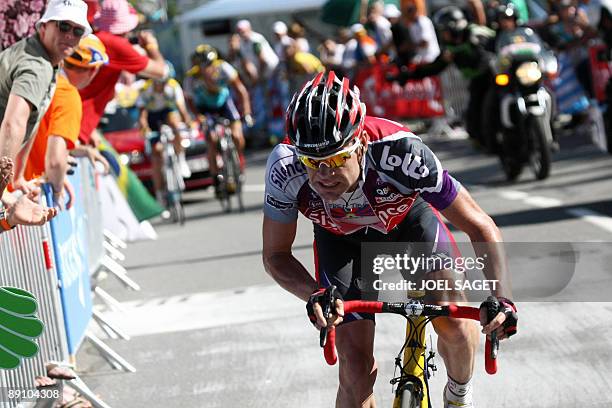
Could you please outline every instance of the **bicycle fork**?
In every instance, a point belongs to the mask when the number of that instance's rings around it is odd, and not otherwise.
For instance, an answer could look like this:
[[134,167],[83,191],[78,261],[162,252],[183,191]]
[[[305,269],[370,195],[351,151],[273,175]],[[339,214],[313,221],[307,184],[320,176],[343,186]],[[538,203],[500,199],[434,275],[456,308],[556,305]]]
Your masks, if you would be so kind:
[[431,371],[437,370],[433,361],[435,353],[431,350],[427,356],[426,334],[424,317],[416,317],[411,318],[412,324],[407,321],[406,328],[406,346],[403,352],[403,365],[399,355],[396,359],[396,365],[401,369],[400,376],[391,380],[391,384],[397,384],[397,387],[393,404],[393,408],[426,408],[430,407],[429,400],[428,379]]

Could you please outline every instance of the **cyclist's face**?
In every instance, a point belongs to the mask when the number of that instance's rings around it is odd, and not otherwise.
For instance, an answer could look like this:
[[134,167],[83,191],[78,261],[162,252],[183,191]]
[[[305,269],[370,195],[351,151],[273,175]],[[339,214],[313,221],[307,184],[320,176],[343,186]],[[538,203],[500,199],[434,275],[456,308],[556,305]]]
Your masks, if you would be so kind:
[[[360,161],[365,152],[365,148],[360,147],[341,167],[331,168],[322,164],[318,169],[313,169],[305,166],[308,174],[311,185],[320,196],[324,200],[329,202],[337,200],[343,193],[347,191],[356,184],[359,178],[361,170],[361,165]],[[366,145],[365,142],[361,145]]]

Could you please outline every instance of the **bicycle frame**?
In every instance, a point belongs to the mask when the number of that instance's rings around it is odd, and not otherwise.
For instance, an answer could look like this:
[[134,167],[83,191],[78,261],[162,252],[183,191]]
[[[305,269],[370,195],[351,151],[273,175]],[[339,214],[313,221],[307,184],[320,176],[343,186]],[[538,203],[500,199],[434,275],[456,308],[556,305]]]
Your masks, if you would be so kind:
[[239,211],[243,212],[244,208],[242,197],[242,178],[239,159],[237,149],[234,143],[229,120],[224,118],[213,115],[208,117],[208,126],[209,130],[215,132],[217,136],[217,153],[221,156],[223,164],[219,171],[222,177],[221,194],[220,199],[223,209],[227,212],[231,212],[231,196],[235,195],[238,201]]
[[[401,360],[397,356],[395,364],[400,366],[400,376],[393,379],[391,384],[398,384],[394,401],[393,408],[400,408],[405,407],[403,400],[406,392],[419,404],[417,408],[426,408],[430,407],[428,384],[429,368],[433,366],[428,362],[434,355],[426,356],[427,345],[425,328],[428,322],[437,317],[443,316],[457,318],[465,318],[480,321],[480,309],[472,307],[453,305],[442,306],[425,304],[419,301],[393,303],[366,301],[345,301],[344,306],[344,314],[353,312],[362,313],[391,313],[403,315],[407,320],[406,339],[402,348],[404,353],[403,360],[405,364],[401,367]],[[335,327],[322,329],[322,344],[326,361],[330,365],[334,365],[337,360],[335,345]],[[485,369],[490,374],[495,374],[497,370],[497,351],[498,343],[496,339],[491,340],[487,338],[485,346]],[[415,384],[404,389],[405,384]]]

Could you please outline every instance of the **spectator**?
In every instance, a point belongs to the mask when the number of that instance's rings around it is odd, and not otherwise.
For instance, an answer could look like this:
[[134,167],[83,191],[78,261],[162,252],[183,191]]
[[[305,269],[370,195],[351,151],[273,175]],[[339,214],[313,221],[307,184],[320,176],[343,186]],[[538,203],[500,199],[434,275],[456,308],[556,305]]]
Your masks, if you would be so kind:
[[411,62],[417,64],[429,63],[434,61],[440,53],[440,50],[434,26],[429,17],[418,14],[416,5],[410,3],[406,9],[406,13],[405,20],[409,30],[411,41],[414,47],[415,54]]
[[585,46],[588,40],[597,36],[596,30],[588,24],[586,15],[580,13],[572,0],[560,0],[556,5],[558,12],[559,21],[549,26],[549,37],[553,43],[553,47],[559,51],[565,52],[576,71],[576,75],[579,81],[587,93],[592,94],[592,89],[590,67],[588,57],[588,51]]
[[[103,114],[107,103],[113,99],[115,92],[115,86],[123,70],[149,78],[160,79],[168,75],[168,70],[155,37],[151,32],[141,31],[136,37],[131,34],[138,24],[138,15],[126,0],[105,0],[101,6],[99,17],[95,19],[94,25],[97,29],[96,35],[105,46],[109,59],[109,64],[103,66],[90,85],[79,91],[83,102],[83,116],[79,138],[82,143],[96,146],[99,142],[99,136],[95,131]],[[128,40],[129,36],[145,50],[146,55],[140,54]]]
[[375,40],[370,37],[362,24],[354,24],[351,28],[351,32],[354,37],[346,43],[346,47],[343,59],[343,65],[345,69],[354,69],[359,64],[364,63],[374,64],[376,61],[376,56],[377,46]]
[[259,133],[260,137],[263,137],[267,139],[269,131],[268,125],[271,114],[269,108],[272,104],[270,100],[270,90],[276,86],[275,81],[274,74],[279,63],[279,59],[263,35],[253,31],[249,20],[241,20],[236,23],[236,28],[241,40],[240,49],[240,56],[243,67],[246,73],[247,81],[249,85],[248,93],[251,99],[252,110],[256,115],[254,119],[255,124],[254,131]]
[[292,94],[300,89],[304,82],[315,75],[317,73],[325,71],[325,68],[319,59],[311,53],[299,51],[296,43],[287,46],[285,50],[287,58],[287,64],[290,83],[290,93]]
[[369,32],[373,33],[373,37],[379,50],[386,49],[387,47],[392,41],[391,23],[384,15],[384,1],[377,0],[371,4],[370,8],[369,8],[366,26]]
[[[68,161],[69,151],[75,148],[78,142],[78,138],[82,116],[82,104],[78,89],[87,86],[98,73],[102,65],[108,63],[105,47],[95,35],[92,34],[81,39],[73,54],[64,60],[64,70],[58,75],[56,91],[50,105],[41,122],[28,158],[24,174],[17,176],[26,180],[31,180],[44,175],[52,187],[54,203],[59,204],[63,203],[65,177],[69,166]],[[108,165],[99,153],[87,152],[90,159],[100,161],[106,168]]]
[[332,70],[336,72],[340,77],[345,75],[342,69],[342,61],[345,48],[345,44],[338,43],[333,40],[328,38],[329,39],[324,40],[319,49],[318,48],[321,61],[327,70]]
[[241,20],[237,23],[236,28],[241,40],[240,47],[241,56],[247,65],[246,69],[252,83],[261,82],[269,79],[279,62],[278,58],[263,35],[256,32],[252,31],[251,25],[248,20]]
[[[88,6],[81,0],[66,2],[62,0],[51,0],[43,16],[36,24],[36,34],[20,41],[0,53],[0,157],[14,158],[21,146],[25,151],[24,158],[31,147],[34,131],[48,107],[55,89],[58,66],[62,59],[71,54],[82,36],[90,33],[91,29],[86,18]],[[20,174],[24,161],[17,161],[15,172]]]
[[288,29],[285,23],[281,21],[276,21],[273,26],[273,31],[276,37],[276,41],[274,44],[274,51],[278,57],[281,64],[286,62],[285,49],[284,48],[296,41],[288,35]]
[[399,9],[394,4],[389,4],[385,6],[384,15],[391,22],[392,44],[395,48],[395,62],[399,67],[404,66],[409,64],[415,54],[411,38],[410,31],[408,27],[403,20]]
[[296,43],[297,51],[304,52],[310,52],[310,46],[308,41],[305,37],[305,31],[304,27],[300,24],[295,21],[291,26],[289,30],[289,36],[294,39]]

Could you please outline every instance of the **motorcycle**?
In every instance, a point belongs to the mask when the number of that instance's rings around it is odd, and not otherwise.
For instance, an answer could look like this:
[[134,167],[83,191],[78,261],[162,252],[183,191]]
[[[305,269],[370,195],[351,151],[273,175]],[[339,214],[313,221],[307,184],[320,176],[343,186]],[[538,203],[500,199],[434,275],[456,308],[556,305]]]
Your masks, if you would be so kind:
[[543,43],[531,28],[520,27],[513,31],[501,33],[496,43],[497,57],[493,61],[496,94],[499,105],[499,127],[495,135],[502,166],[508,180],[512,181],[518,178],[525,165],[530,165],[538,181],[546,178],[550,175],[552,148],[554,143],[552,126],[553,98],[550,92],[544,85],[545,79],[554,77],[558,69],[556,57],[544,47]]

